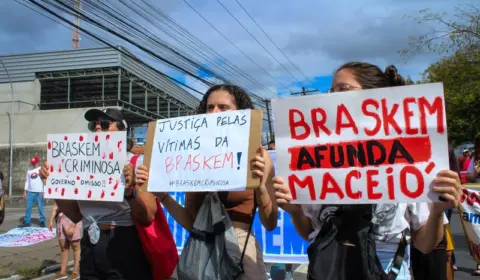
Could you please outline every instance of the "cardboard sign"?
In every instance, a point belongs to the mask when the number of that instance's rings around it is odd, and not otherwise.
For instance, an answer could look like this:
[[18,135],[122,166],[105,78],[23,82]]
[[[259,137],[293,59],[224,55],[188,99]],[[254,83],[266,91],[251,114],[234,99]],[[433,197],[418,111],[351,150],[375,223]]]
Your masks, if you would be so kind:
[[47,159],[50,165],[50,173],[44,191],[45,198],[59,199],[117,201],[123,201],[125,184],[123,174],[123,170],[124,166],[127,162],[126,147],[126,141],[127,137],[126,132],[103,132],[99,133],[61,134],[48,135]]
[[150,123],[148,129],[144,163],[150,168],[149,174],[148,191],[153,192],[178,191],[222,191],[243,190],[247,187],[258,187],[260,180],[254,177],[251,170],[250,161],[255,155],[261,144],[261,137],[263,112],[259,110],[240,110],[211,114],[206,114],[158,120]]
[[449,169],[447,137],[443,88],[442,83],[376,89],[357,92],[346,92],[276,100],[272,102],[275,115],[276,143],[279,174],[284,178],[290,189],[295,203],[310,204],[320,203],[340,204],[438,201],[438,197],[431,189],[432,181],[440,170]]

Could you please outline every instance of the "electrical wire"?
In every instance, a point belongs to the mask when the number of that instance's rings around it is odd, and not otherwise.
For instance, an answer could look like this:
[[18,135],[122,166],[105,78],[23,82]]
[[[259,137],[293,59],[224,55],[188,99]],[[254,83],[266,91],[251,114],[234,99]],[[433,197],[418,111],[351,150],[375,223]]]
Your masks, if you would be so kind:
[[240,7],[255,24],[263,33],[270,41],[276,48],[295,68],[310,84],[313,84],[303,72],[297,67],[295,63],[293,63],[290,59],[281,49],[266,32],[250,14],[238,0],[235,0],[236,2]]
[[[149,51],[145,51],[146,47],[140,49],[151,55],[152,51],[159,51],[169,56],[164,59],[178,67],[173,61],[179,63],[183,66],[189,66],[191,70],[200,70],[206,73],[211,73],[210,81],[202,79],[208,87],[212,80],[218,82],[228,81],[229,80],[215,72],[207,69],[186,54],[180,53],[180,50],[173,48],[165,43],[160,41],[160,39],[137,23],[133,22],[132,18],[125,13],[132,10],[131,5],[127,11],[114,9],[105,5],[100,1],[95,1],[83,0],[82,11],[78,11],[68,6],[68,4],[73,7],[74,1],[65,0],[61,2],[57,0],[58,5],[47,0],[42,0],[58,10],[73,16],[78,16],[84,22],[97,27],[101,30],[108,32],[116,28],[115,33],[133,38],[130,42],[133,46],[138,47],[139,44],[132,41],[138,41],[152,49]],[[221,58],[220,62],[215,60],[214,52],[203,44],[198,44],[198,40],[194,40],[192,35],[184,30],[177,28],[176,32],[182,32],[184,38],[189,39],[190,44],[189,48],[197,46],[203,55],[200,57],[205,58],[206,55],[210,55],[209,61],[214,65],[223,64],[222,71],[229,74],[228,76],[243,76],[234,74],[243,73],[236,66],[227,64]],[[112,44],[81,27],[77,28],[94,39],[103,43],[117,50]],[[203,93],[174,78],[164,74],[149,66],[157,72],[179,84],[202,95]],[[251,94],[256,107],[265,108],[265,99],[255,94]],[[53,15],[70,25],[76,26],[58,14],[54,13]],[[123,54],[136,60],[139,59],[124,50],[119,50]],[[243,75],[244,84],[245,80],[249,80],[247,75]],[[32,0],[29,1],[37,6],[41,5]],[[167,22],[173,23],[167,18],[162,18]],[[107,19],[102,22],[99,21],[103,18]],[[42,7],[47,9],[46,11],[52,14],[46,7]],[[160,62],[165,62],[161,58]],[[122,39],[124,39],[120,36],[116,36]],[[153,58],[159,58],[157,55]]]
[[196,9],[186,0],[183,0],[188,6],[208,24],[218,33],[233,46],[240,52],[249,60],[259,68],[266,74],[278,83],[288,90],[288,86],[283,83],[274,77],[266,70],[256,62],[242,50],[227,37],[217,28],[207,19]]
[[217,1],[230,16],[235,19],[236,22],[253,38],[264,50],[267,53],[286,71],[298,82],[301,83],[294,74],[283,65],[271,52],[267,50],[267,49],[241,22],[223,3],[219,0],[217,0]]
[[[81,31],[94,39],[106,45],[128,57],[140,63],[145,64],[130,53],[116,47],[112,44],[101,38],[89,31],[83,28],[84,27],[77,26],[68,20],[64,18],[59,14],[40,4],[35,2],[34,0],[27,0],[39,8],[52,15],[63,21],[71,26],[75,26]],[[160,72],[152,67],[148,65],[147,66],[161,75],[177,83],[181,84],[186,87],[198,93],[198,94],[205,95],[201,92],[176,79],[165,74]]]

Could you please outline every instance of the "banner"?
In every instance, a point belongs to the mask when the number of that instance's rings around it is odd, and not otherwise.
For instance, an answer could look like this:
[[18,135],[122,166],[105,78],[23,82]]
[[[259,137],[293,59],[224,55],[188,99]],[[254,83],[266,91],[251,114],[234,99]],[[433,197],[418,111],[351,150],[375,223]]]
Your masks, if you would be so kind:
[[364,204],[438,201],[438,197],[429,186],[439,171],[449,168],[445,110],[443,87],[441,83],[416,85],[317,95],[272,100],[272,107],[275,114],[276,146],[279,158],[278,165],[279,175],[283,177],[290,188],[294,203],[303,204]]
[[54,228],[52,232],[47,228],[33,227],[27,227],[25,228],[15,228],[5,233],[0,235],[0,247],[22,247],[31,245],[46,241],[53,239],[56,235],[56,231]]
[[461,197],[459,213],[466,237],[470,252],[471,256],[475,260],[477,264],[480,264],[480,191],[478,191],[466,188],[461,189],[463,192]]
[[[256,216],[253,227],[254,233],[261,246],[263,253],[265,262],[274,263],[308,263],[307,250],[309,243],[303,240],[297,233],[292,222],[289,214],[279,208],[278,221],[277,227],[272,232],[267,232],[262,225],[258,214]],[[175,240],[179,252],[180,254],[188,238],[188,231],[175,221],[173,217],[164,209],[165,214],[171,231]],[[181,192],[171,192],[169,193],[179,204],[184,205],[185,199],[185,193]],[[269,151],[274,163],[276,163],[276,153],[273,151]]]

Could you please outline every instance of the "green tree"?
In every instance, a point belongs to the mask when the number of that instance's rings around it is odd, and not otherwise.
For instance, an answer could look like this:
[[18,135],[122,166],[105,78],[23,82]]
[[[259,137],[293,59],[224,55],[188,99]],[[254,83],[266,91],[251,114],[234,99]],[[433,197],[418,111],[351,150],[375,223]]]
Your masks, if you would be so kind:
[[421,10],[419,16],[405,16],[416,21],[420,24],[431,24],[437,26],[429,32],[420,36],[409,38],[409,47],[398,52],[403,56],[410,57],[425,50],[431,51],[443,55],[450,55],[460,51],[478,51],[480,48],[480,7],[473,5],[465,5],[456,7],[454,14],[450,16],[446,13],[437,13],[433,12],[428,9]]
[[480,132],[480,50],[465,52],[460,51],[433,64],[423,73],[423,82],[431,83],[434,82],[443,82],[445,93],[445,99],[447,114],[447,119],[449,134],[453,141],[458,144],[465,141],[472,141],[476,134]]

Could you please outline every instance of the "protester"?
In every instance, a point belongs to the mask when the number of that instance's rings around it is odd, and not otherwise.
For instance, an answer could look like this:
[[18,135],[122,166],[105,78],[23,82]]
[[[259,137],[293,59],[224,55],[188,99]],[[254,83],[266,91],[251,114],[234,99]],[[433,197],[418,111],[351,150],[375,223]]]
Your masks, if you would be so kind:
[[[54,203],[49,223],[49,230],[53,232],[54,220],[57,223],[56,232],[58,239],[61,253],[60,270],[52,279],[53,280],[61,279],[74,280],[79,279],[80,250],[80,242],[83,232],[82,222],[74,223],[66,216],[62,213],[58,211],[58,206]],[[74,257],[74,265],[72,274],[67,277],[67,268],[69,259],[70,247],[72,248]]]
[[[274,190],[272,185],[273,169],[273,164],[267,151],[259,146],[259,154],[252,161],[254,174],[261,178],[260,186],[254,190],[250,189],[234,192],[219,192],[219,196],[227,211],[234,227],[240,250],[243,250],[251,221],[254,207],[254,199],[257,204],[261,222],[266,229],[270,231],[276,227],[278,211],[274,195]],[[197,112],[201,114],[207,114],[234,110],[253,109],[252,101],[246,92],[237,85],[215,85],[207,91],[199,105]],[[187,230],[191,230],[197,214],[207,193],[186,193],[185,209],[166,193],[156,193],[161,202],[173,217]],[[265,279],[266,273],[261,247],[255,238],[249,238],[243,263],[244,274],[237,278],[245,280],[252,279]],[[136,174],[141,174],[144,178],[148,176],[147,167],[140,165]]]
[[[73,223],[77,223],[82,216],[84,230],[81,242],[81,250],[80,271],[81,279],[152,279],[151,268],[146,257],[136,229],[134,221],[148,226],[154,218],[157,210],[155,196],[147,192],[144,192],[137,188],[135,180],[145,180],[140,173],[135,179],[133,170],[130,164],[126,164],[124,171],[126,189],[125,190],[125,199],[121,202],[108,202],[61,200],[56,200],[59,210],[71,219]],[[92,109],[86,112],[85,118],[88,122],[88,129],[93,132],[111,131],[126,131],[127,125],[122,112],[117,109],[110,108],[105,110]],[[41,173],[43,180],[49,176],[49,165],[47,161],[42,168]]]
[[45,221],[44,208],[43,193],[44,189],[44,185],[40,177],[40,169],[39,162],[40,160],[38,156],[33,156],[30,162],[33,167],[27,171],[25,186],[23,195],[23,199],[26,200],[26,210],[23,222],[19,227],[31,227],[31,217],[32,209],[35,202],[38,208],[40,219],[40,227],[46,227]]
[[0,170],[0,197],[2,197],[4,193],[3,186],[4,176],[2,172]]
[[461,171],[467,171],[471,160],[471,156],[470,151],[466,148],[465,148],[461,157],[459,157],[458,162],[461,169]]
[[129,138],[128,137],[127,144],[127,159],[130,163],[131,158],[135,155],[132,151],[133,147],[134,147],[134,143],[133,139]]
[[[347,236],[343,244],[344,250],[357,247],[364,248],[364,244],[350,244],[358,235],[354,230],[349,229],[352,216],[361,218],[372,217],[368,232],[367,239],[359,242],[369,241],[370,232],[373,231],[376,243],[376,253],[385,272],[392,273],[398,272],[398,279],[411,279],[409,267],[409,254],[408,245],[404,246],[404,254],[398,250],[405,237],[408,240],[412,239],[422,253],[429,253],[439,243],[443,236],[446,219],[443,211],[458,206],[460,184],[458,174],[449,170],[443,170],[438,173],[433,190],[439,194],[446,202],[426,203],[409,203],[366,205],[305,205],[291,204],[292,196],[289,188],[282,177],[274,177],[274,185],[277,202],[284,210],[290,213],[295,227],[300,236],[311,243],[316,242],[317,236],[325,236],[329,234],[334,222],[340,223],[344,217],[349,218],[347,226],[341,227],[336,236],[343,235]],[[402,77],[396,73],[396,67],[388,67],[384,74],[377,66],[366,63],[351,62],[342,66],[336,71],[330,92],[338,93],[356,90],[391,87],[402,84]],[[402,263],[398,264],[399,271],[393,271],[391,267],[397,252],[403,257]],[[362,262],[353,267],[345,267],[345,271],[338,271],[339,274],[350,274],[365,262],[372,264],[362,258]],[[317,247],[309,246],[309,255],[321,253]],[[316,271],[314,265],[310,262],[309,271]],[[365,276],[357,275],[357,279],[366,279],[370,276]],[[360,225],[361,221],[352,220],[354,225]],[[361,272],[372,269],[378,271],[369,267]],[[330,254],[330,261],[335,257]],[[362,224],[370,224],[369,220]],[[328,260],[328,255],[323,257]]]
[[275,140],[271,140],[268,144],[268,150],[275,150]]
[[469,163],[469,165],[467,171],[467,181],[469,182],[480,183],[480,133],[476,135],[474,143],[475,144],[474,153],[474,154]]

